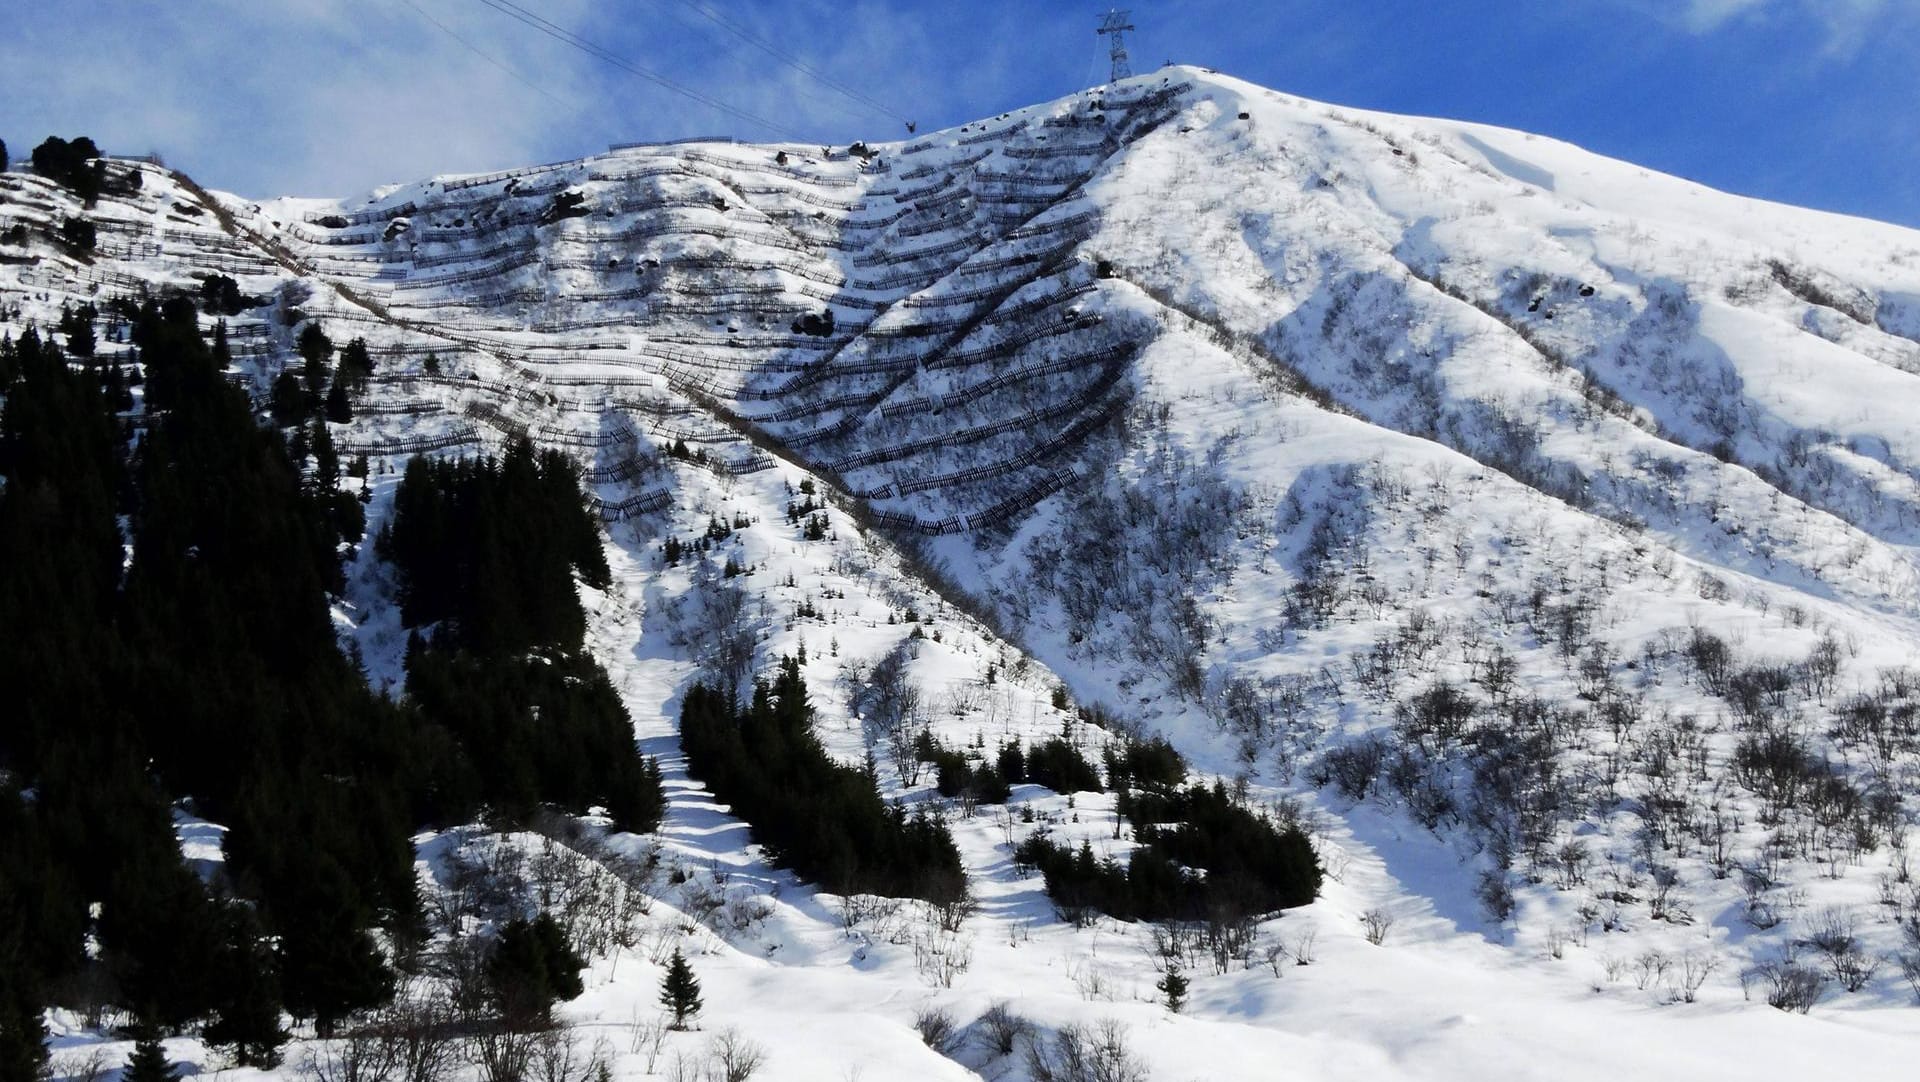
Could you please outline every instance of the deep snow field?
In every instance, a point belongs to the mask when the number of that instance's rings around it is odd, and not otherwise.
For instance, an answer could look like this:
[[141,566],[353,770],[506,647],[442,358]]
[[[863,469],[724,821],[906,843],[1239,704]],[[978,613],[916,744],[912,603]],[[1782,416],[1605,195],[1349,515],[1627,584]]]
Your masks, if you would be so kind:
[[[620,686],[642,747],[665,767],[672,805],[660,835],[574,843],[590,855],[659,856],[628,944],[597,958],[565,1018],[619,1079],[678,1078],[729,1028],[765,1049],[763,1080],[1030,1079],[1024,1057],[995,1055],[977,1025],[945,1055],[922,1042],[915,1018],[942,1008],[965,1028],[1001,1001],[1043,1032],[1114,1019],[1150,1079],[1908,1078],[1920,1053],[1920,1008],[1899,963],[1920,913],[1905,853],[1920,787],[1913,666],[1920,630],[1920,233],[1728,196],[1521,132],[1328,108],[1194,68],[1173,68],[959,129],[863,149],[706,144],[629,148],[575,163],[393,186],[355,199],[246,203],[146,165],[139,196],[101,200],[99,256],[0,264],[0,302],[45,325],[64,304],[227,273],[266,303],[232,321],[239,378],[264,395],[304,318],[373,348],[376,380],[337,442],[374,463],[371,534],[411,453],[483,453],[520,434],[578,456],[606,525],[612,589],[586,592],[592,648]],[[1017,786],[1007,807],[946,808],[978,903],[956,926],[921,906],[827,896],[762,860],[746,828],[687,775],[675,735],[679,703],[731,632],[748,634],[756,672],[801,649],[822,742],[846,763],[874,754],[888,796],[940,803],[929,776],[904,777],[853,702],[874,661],[903,648],[930,731],[954,747],[1063,734],[1094,753],[1115,737],[1076,708],[1173,741],[1195,769],[1309,829],[1328,879],[1320,900],[1272,919],[1238,958],[1193,958],[1188,1005],[1166,1010],[1151,927],[1062,921],[1011,847],[1036,828],[1124,857],[1111,795]],[[335,615],[377,684],[400,694],[403,643],[392,585],[366,545]],[[444,890],[454,856],[550,855],[560,840],[471,829],[419,838],[422,883]],[[652,1038],[663,961],[680,946],[706,995],[699,1031]],[[1857,800],[1817,806],[1743,759],[1756,735],[1778,733],[1806,751],[1793,782],[1839,778]],[[1487,734],[1538,735],[1534,758],[1512,805],[1487,800]],[[33,177],[8,173],[0,220],[55,221],[72,200]],[[1827,977],[1810,1014],[1770,1008],[1768,974],[1791,964]],[[55,1073],[128,1048],[58,1018]],[[1810,940],[1838,920],[1866,973],[1853,991]],[[1463,731],[1418,726],[1441,683],[1472,700]],[[661,543],[700,536],[712,521],[752,523],[670,567]],[[189,858],[218,862],[218,825],[181,819]],[[786,513],[806,484],[824,501],[825,540]],[[247,1075],[189,1039],[168,1050],[206,1074]],[[1354,748],[1379,750],[1372,772],[1348,773]]]

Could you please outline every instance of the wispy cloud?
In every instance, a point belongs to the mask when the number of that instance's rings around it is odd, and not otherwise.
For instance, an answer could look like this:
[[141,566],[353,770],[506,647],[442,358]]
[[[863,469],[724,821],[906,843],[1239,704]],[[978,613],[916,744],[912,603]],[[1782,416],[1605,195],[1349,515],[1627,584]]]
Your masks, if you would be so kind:
[[680,96],[596,59],[474,0],[208,0],[176,5],[130,0],[70,0],[56,11],[30,12],[0,37],[0,132],[25,146],[50,133],[89,134],[114,152],[161,151],[211,184],[251,194],[348,194],[380,183],[590,153],[607,142],[722,134],[765,140],[781,134],[824,142],[904,137],[903,117],[931,128],[1077,88],[1083,57],[1061,64],[1059,41],[1093,47],[1086,19],[996,2],[975,10],[888,0],[702,0],[779,48],[884,104],[884,111],[859,104],[718,27],[678,0],[543,0],[523,6],[638,65],[772,123],[771,130]]
[[1787,19],[1811,22],[1822,29],[1817,52],[1828,59],[1852,56],[1892,19],[1920,14],[1920,0],[1683,0],[1679,3],[1660,2],[1657,7],[1642,0],[1631,0],[1635,6],[1662,16],[1696,34],[1708,34],[1745,23]]

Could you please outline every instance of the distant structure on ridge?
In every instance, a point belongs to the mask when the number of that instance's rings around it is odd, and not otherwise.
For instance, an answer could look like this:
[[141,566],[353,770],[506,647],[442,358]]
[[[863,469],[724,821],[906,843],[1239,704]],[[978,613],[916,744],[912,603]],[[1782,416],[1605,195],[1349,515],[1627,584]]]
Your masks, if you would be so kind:
[[1097,34],[1110,37],[1111,81],[1115,82],[1133,76],[1123,34],[1136,29],[1130,22],[1130,10],[1111,9],[1104,17]]

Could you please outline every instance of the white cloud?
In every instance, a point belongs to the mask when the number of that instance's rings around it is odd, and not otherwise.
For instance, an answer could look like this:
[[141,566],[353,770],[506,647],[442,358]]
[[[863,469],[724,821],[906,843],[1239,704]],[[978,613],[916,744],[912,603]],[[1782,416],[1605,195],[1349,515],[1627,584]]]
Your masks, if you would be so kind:
[[[89,134],[112,152],[158,151],[208,184],[252,195],[350,195],[379,183],[589,154],[608,142],[719,134],[761,139],[773,134],[619,71],[473,0],[197,0],[182,5],[141,0],[70,0],[60,5],[33,5],[0,36],[0,131],[20,154],[46,134]],[[894,0],[702,0],[781,48],[930,129],[1076,89],[1094,41],[1083,14],[993,4],[982,10],[911,5]],[[680,0],[521,0],[522,5],[648,69],[768,120],[810,142],[900,138],[901,121],[853,102],[688,11]]]
[[1678,4],[1651,9],[1636,0],[1636,6],[1659,12],[1697,34],[1711,33],[1742,22],[1786,18],[1810,20],[1823,28],[1819,52],[1827,58],[1850,57],[1866,44],[1892,17],[1920,14],[1920,0],[1682,0]]

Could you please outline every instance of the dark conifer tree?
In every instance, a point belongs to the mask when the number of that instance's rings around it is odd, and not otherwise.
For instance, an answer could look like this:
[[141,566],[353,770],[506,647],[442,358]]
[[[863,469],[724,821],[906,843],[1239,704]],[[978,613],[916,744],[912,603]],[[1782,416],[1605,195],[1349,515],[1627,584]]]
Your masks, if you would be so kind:
[[179,1076],[176,1068],[169,1062],[156,1030],[149,1026],[142,1026],[138,1031],[135,1044],[129,1061],[121,1076],[121,1082],[176,1082]]
[[311,400],[317,404],[328,386],[330,372],[330,360],[335,350],[331,340],[321,329],[318,324],[309,322],[297,339],[297,348],[305,364],[305,385]]
[[346,370],[344,365],[334,379],[328,391],[324,406],[325,420],[332,423],[341,424],[350,423],[353,417],[352,409],[347,390]]
[[345,382],[350,390],[357,391],[362,389],[374,370],[374,364],[364,339],[356,337],[340,353],[338,377]]
[[585,991],[579,974],[585,963],[568,945],[565,932],[551,916],[543,912],[531,920],[513,920],[503,928],[488,965],[487,976],[496,1009],[509,1025],[543,1027],[551,1023],[551,1009],[554,1002],[575,999]]
[[1164,975],[1155,987],[1164,994],[1167,1008],[1172,1013],[1177,1014],[1181,1012],[1185,1003],[1188,990],[1188,981],[1175,963],[1171,964]]
[[703,1007],[699,982],[680,950],[676,947],[664,976],[659,1001],[673,1016],[672,1029],[685,1030],[690,1019],[698,1015]]
[[273,383],[270,396],[270,412],[274,424],[283,428],[302,424],[306,418],[308,406],[306,394],[299,378],[292,373],[283,371]]
[[219,929],[223,945],[212,1021],[202,1032],[206,1043],[227,1048],[238,1065],[270,1068],[280,1063],[282,1047],[290,1036],[283,1026],[277,963],[262,941],[262,932],[250,906],[232,903],[222,906]]

